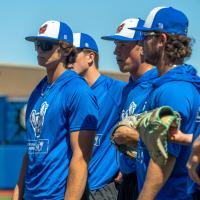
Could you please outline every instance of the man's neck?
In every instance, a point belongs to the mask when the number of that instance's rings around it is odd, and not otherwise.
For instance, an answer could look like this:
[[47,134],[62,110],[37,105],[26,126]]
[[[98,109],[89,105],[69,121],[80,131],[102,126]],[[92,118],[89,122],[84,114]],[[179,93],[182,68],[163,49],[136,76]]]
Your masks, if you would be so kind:
[[154,66],[150,64],[144,62],[144,63],[141,64],[138,68],[138,69],[132,72],[130,72],[130,74],[133,80],[137,80],[138,79],[145,73],[153,68]]
[[46,68],[47,74],[48,83],[52,83],[55,82],[58,77],[65,71],[66,71],[66,69],[63,63],[60,63],[56,66],[58,67],[49,66]]
[[87,82],[90,87],[92,86],[99,77],[100,76],[100,72],[98,70],[95,66],[91,66],[83,76]]
[[174,64],[168,64],[171,63],[170,61],[163,56],[163,57],[160,61],[157,66],[159,72],[159,76],[162,76],[163,75],[173,68],[177,66]]
[[159,74],[159,76],[162,76],[163,75],[173,68],[176,67],[176,64],[173,64],[166,55],[164,51],[163,51],[160,56],[160,58],[156,66],[158,70]]

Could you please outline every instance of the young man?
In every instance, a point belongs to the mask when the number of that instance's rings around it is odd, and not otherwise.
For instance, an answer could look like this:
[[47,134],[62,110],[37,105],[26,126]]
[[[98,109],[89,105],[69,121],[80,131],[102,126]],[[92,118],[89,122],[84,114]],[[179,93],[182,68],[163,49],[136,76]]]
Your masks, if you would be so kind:
[[98,102],[99,108],[99,118],[97,131],[94,145],[92,157],[89,166],[89,172],[88,183],[90,191],[89,199],[108,200],[117,200],[117,190],[115,184],[114,179],[119,170],[116,159],[116,149],[112,145],[110,141],[111,131],[119,119],[120,105],[122,95],[122,91],[126,83],[119,81],[115,80],[106,76],[100,74],[98,67],[98,60],[99,58],[97,45],[93,38],[87,34],[83,33],[74,33],[74,45],[77,49],[78,53],[76,58],[76,62],[71,66],[73,70],[85,78],[96,97]]
[[[200,199],[200,177],[199,179],[200,173],[200,138],[199,134],[200,128],[199,130],[195,132],[197,133],[194,137],[193,141],[192,151],[190,155],[190,157],[187,163],[187,166],[190,177],[193,180],[189,180],[188,189],[189,193],[193,196],[193,200],[197,200]],[[199,123],[199,119],[197,119],[198,124]],[[197,116],[199,116],[199,111],[198,114]],[[200,126],[198,127],[199,129],[200,127]]]
[[73,35],[69,26],[64,23],[56,21],[46,21],[40,28],[37,36],[26,37],[27,40],[35,43],[35,47],[38,55],[38,64],[46,68],[47,75],[36,87],[29,98],[26,115],[27,141],[27,152],[24,159],[19,181],[15,189],[13,199],[16,200],[24,198],[25,200],[36,199],[80,200],[85,188],[87,177],[87,168],[90,158],[95,135],[95,131],[97,126],[97,116],[98,108],[96,100],[86,82],[74,72],[70,70],[66,70],[67,60],[74,60],[75,52],[73,45]]
[[[140,19],[134,18],[130,18],[132,19],[127,19],[120,24],[115,34],[110,36],[106,36],[102,37],[102,39],[114,41],[116,45],[115,52],[117,62],[121,71],[130,73],[130,77],[128,85],[124,88],[123,95],[123,99],[121,103],[122,112],[121,113],[121,120],[131,115],[143,112],[145,108],[145,102],[149,95],[152,89],[150,81],[156,77],[157,77],[157,70],[151,65],[144,62],[143,53],[143,49],[142,42],[143,38],[140,32],[134,31],[128,28],[135,27],[139,27],[143,25],[144,21]],[[120,200],[129,200],[137,199],[138,192],[137,185],[137,180],[135,172],[135,160],[136,159],[132,160],[125,155],[120,153],[119,156],[120,171],[121,171],[123,175],[123,179],[120,188],[118,198]],[[134,134],[132,134],[132,129],[121,129],[117,130],[116,129],[115,140],[118,144],[122,144],[130,141],[134,139]],[[137,174],[137,176],[141,176],[144,174]]]
[[[184,133],[195,133],[196,129],[196,117],[200,104],[199,98],[200,80],[196,74],[196,70],[190,65],[184,64],[184,59],[190,56],[192,51],[190,45],[191,39],[187,37],[188,20],[184,13],[171,7],[157,7],[152,10],[148,16],[143,27],[139,28],[132,28],[135,30],[139,30],[143,31],[144,39],[144,54],[146,62],[150,63],[158,67],[159,77],[153,82],[154,90],[148,99],[147,106],[148,111],[161,106],[169,106],[180,113],[182,120],[180,130]],[[191,149],[178,144],[173,144],[169,141],[168,148],[169,157],[166,165],[161,167],[157,164],[145,153],[141,158],[141,162],[136,162],[139,166],[146,165],[148,169],[142,172],[146,174],[146,178],[142,185],[143,187],[138,200],[154,200],[166,200],[177,199],[175,200],[192,199],[187,193],[187,181],[188,175],[186,167],[186,163]]]
[[196,115],[196,123],[197,127],[195,130],[195,134],[187,134],[183,133],[179,130],[177,131],[173,134],[169,134],[169,139],[173,142],[186,145],[191,145],[192,143],[192,151],[190,155],[189,159],[187,163],[187,167],[189,175],[192,180],[189,180],[188,189],[189,194],[192,194],[193,198],[193,200],[197,200],[200,199],[200,177],[199,179],[200,171],[200,135],[199,137],[200,131],[200,115],[199,110]]

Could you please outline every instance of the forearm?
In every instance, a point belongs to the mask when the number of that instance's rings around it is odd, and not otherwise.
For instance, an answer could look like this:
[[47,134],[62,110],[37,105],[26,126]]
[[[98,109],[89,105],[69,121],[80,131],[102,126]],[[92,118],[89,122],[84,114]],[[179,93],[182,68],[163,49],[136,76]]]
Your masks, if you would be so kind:
[[83,159],[78,159],[72,158],[70,165],[69,172],[69,174],[67,183],[67,187],[65,195],[65,200],[80,200],[84,192],[86,184],[87,178],[87,164],[85,160]]
[[24,186],[26,171],[28,160],[28,155],[26,154],[25,153],[24,157],[20,173],[19,179],[15,187],[13,194],[12,200],[21,200],[23,199],[24,191]]
[[123,144],[128,145],[126,146],[135,147],[136,149],[139,138],[139,133],[134,129],[129,127],[123,126],[121,126],[115,130],[114,134],[113,139],[118,145]]
[[139,196],[138,200],[147,200],[145,199],[151,200],[155,199],[156,195],[158,194],[160,190],[163,186],[169,177],[173,169],[176,159],[175,157],[169,156],[168,160],[166,165],[161,167],[158,165],[152,160],[150,160],[147,173],[145,182],[142,190]]
[[191,145],[193,137],[193,134],[183,134],[182,141],[181,139],[179,143],[185,145]]
[[176,132],[169,132],[168,139],[172,142],[184,145],[191,145],[192,143],[193,138],[193,134],[190,133],[186,134],[179,130],[174,131]]

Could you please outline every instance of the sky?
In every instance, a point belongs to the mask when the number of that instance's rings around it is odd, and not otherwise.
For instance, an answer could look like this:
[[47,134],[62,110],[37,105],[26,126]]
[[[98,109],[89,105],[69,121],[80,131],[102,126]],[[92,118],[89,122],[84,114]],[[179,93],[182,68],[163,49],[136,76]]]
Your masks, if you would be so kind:
[[200,74],[200,23],[199,24],[200,16],[200,0],[138,0],[140,1],[132,0],[58,0],[54,1],[50,0],[1,0],[0,13],[0,25],[1,35],[0,39],[1,43],[0,48],[0,64],[14,64],[24,66],[36,66],[37,64],[36,53],[33,44],[24,40],[26,36],[37,34],[39,28],[41,24],[48,20],[56,20],[65,22],[71,27],[73,32],[82,32],[90,34],[96,41],[98,45],[100,54],[100,70],[107,71],[119,71],[113,53],[115,45],[112,41],[105,41],[100,38],[102,36],[114,34],[119,24],[126,19],[138,17],[145,19],[152,8],[159,6],[171,6],[184,12],[189,19],[189,32],[188,36],[194,39],[193,46],[193,52],[191,58],[186,62],[195,66]]

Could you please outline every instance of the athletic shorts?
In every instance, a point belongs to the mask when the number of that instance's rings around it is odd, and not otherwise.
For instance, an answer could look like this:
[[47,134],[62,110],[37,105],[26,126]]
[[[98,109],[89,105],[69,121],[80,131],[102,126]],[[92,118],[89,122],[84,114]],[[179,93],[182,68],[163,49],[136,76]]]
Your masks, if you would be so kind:
[[136,173],[130,173],[132,174],[124,175],[123,174],[123,179],[122,183],[119,184],[119,191],[117,200],[136,200],[138,197],[138,193],[137,180]]
[[102,188],[95,190],[89,192],[89,200],[117,200],[118,191],[117,186],[115,182],[113,182],[107,185]]

